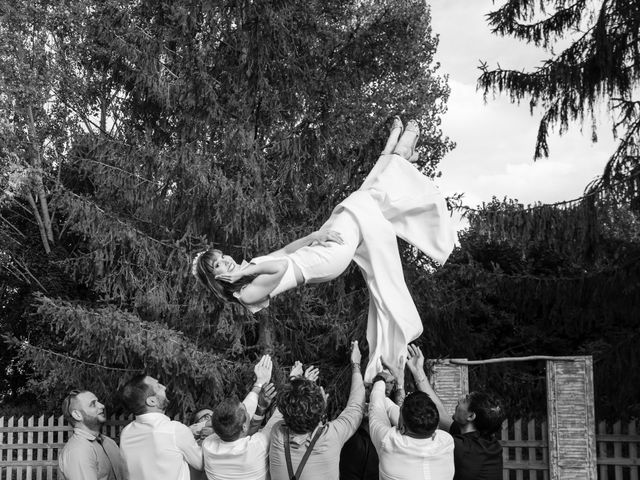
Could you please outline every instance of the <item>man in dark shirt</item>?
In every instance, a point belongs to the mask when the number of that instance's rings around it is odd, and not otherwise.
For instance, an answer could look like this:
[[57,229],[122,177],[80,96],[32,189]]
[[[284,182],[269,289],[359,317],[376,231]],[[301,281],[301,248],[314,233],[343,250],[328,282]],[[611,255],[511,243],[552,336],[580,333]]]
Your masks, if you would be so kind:
[[350,439],[346,442],[341,451],[339,468],[340,476],[340,480],[378,480],[379,476],[378,461],[379,463],[378,455],[370,437],[368,425],[368,419],[364,418],[359,428]]
[[[379,476],[379,458],[370,436],[368,420],[368,402],[371,388],[370,386],[366,388],[367,407],[365,409],[364,417],[358,429],[353,435],[344,445],[341,451],[339,468],[340,476],[340,480],[378,480]],[[383,371],[378,374],[385,379],[386,386],[385,393],[387,397],[390,397],[395,391],[395,404],[401,404],[404,399],[404,391],[402,385],[397,385],[394,377],[388,371]],[[387,401],[392,402],[391,398],[386,398]]]
[[441,400],[433,389],[424,370],[424,357],[419,347],[409,344],[409,358],[407,364],[414,377],[418,389],[428,394],[437,406],[440,416],[439,428],[449,431],[453,437],[455,444],[454,455],[455,473],[454,480],[501,480],[503,471],[502,448],[495,435],[500,428],[504,418],[503,410],[499,403],[483,392],[472,392],[460,398],[452,417],[448,415]]

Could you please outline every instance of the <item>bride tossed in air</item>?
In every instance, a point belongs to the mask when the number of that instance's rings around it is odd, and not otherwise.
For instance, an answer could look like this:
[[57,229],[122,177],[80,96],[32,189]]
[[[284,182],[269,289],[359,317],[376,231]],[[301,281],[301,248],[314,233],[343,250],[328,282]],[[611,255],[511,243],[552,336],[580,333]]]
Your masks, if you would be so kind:
[[440,264],[444,263],[453,249],[456,236],[445,200],[435,185],[414,166],[417,156],[415,148],[419,134],[418,124],[411,120],[405,127],[396,116],[384,150],[360,188],[335,207],[330,217],[318,230],[271,253],[239,264],[231,257],[216,249],[210,249],[197,255],[193,262],[193,274],[219,300],[238,303],[254,313],[268,306],[270,299],[283,292],[304,284],[327,282],[339,276],[353,260],[360,267],[369,291],[367,338],[369,346],[369,362],[364,377],[369,383],[381,368],[381,359],[394,366],[407,357],[407,345],[422,334],[422,322],[405,283],[396,237],[402,238]]

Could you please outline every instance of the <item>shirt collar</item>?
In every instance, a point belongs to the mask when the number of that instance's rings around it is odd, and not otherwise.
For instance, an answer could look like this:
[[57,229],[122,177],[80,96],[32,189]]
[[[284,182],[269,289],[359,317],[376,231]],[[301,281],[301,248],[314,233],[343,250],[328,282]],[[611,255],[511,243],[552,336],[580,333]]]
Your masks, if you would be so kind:
[[135,419],[137,422],[149,424],[164,420],[170,420],[170,418],[163,413],[159,412],[148,412],[140,415],[136,415]]
[[95,441],[95,440],[99,434],[97,435],[94,433],[82,428],[76,427],[74,427],[73,431],[75,436],[76,435],[89,441]]

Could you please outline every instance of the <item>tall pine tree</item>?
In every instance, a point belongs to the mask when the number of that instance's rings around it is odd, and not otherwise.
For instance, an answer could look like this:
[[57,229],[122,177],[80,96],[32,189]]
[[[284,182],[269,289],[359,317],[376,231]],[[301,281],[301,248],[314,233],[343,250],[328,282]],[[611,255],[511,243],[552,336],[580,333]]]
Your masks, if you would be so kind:
[[[115,389],[134,371],[144,370],[164,381],[174,393],[172,411],[184,413],[243,387],[250,381],[252,363],[265,349],[274,353],[279,368],[299,359],[321,365],[330,390],[339,391],[349,375],[342,370],[350,338],[363,338],[368,294],[355,268],[329,285],[305,288],[278,298],[267,311],[253,316],[238,308],[216,304],[189,274],[192,255],[212,244],[241,258],[266,253],[321,225],[335,204],[356,188],[376,159],[385,135],[385,120],[395,113],[419,119],[422,129],[422,167],[430,175],[450,145],[438,128],[449,90],[432,63],[437,41],[431,33],[428,8],[422,1],[313,1],[155,2],[151,1],[57,2],[42,0],[17,6],[2,1],[2,137],[0,151],[4,169],[1,227],[2,328],[8,343],[5,402],[24,391],[38,398],[37,408],[54,408],[67,389],[80,384],[112,402]],[[31,382],[21,386],[17,380],[28,373]]]

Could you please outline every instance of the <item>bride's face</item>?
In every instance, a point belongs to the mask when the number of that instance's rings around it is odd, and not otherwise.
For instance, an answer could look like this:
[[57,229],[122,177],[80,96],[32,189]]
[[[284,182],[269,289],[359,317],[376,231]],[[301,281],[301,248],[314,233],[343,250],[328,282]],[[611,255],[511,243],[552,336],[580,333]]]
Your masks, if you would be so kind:
[[224,273],[232,271],[240,267],[231,256],[225,255],[217,249],[214,253],[213,270],[214,275],[218,275]]

